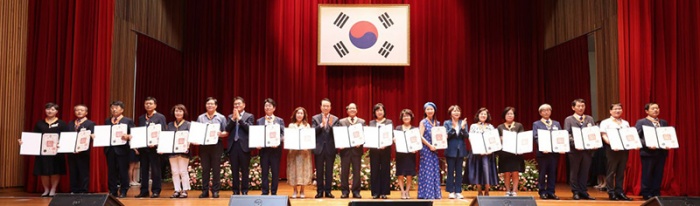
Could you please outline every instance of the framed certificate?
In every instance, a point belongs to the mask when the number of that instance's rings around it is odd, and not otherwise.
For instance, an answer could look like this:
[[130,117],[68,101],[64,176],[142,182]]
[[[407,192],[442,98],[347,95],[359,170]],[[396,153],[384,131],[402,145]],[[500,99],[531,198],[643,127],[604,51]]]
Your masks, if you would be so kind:
[[420,132],[418,128],[415,128],[410,130],[404,131],[394,130],[395,141],[396,147],[396,152],[401,153],[413,153],[422,149],[422,140],[420,136]]
[[599,126],[593,126],[587,127],[582,128],[576,127],[571,127],[574,140],[575,148],[581,150],[592,150],[600,148],[603,146],[600,130]]
[[502,142],[503,146],[502,150],[510,153],[519,155],[522,154],[529,153],[533,151],[533,132],[531,131],[520,132],[520,133],[504,130],[503,133],[503,138]]
[[339,126],[333,127],[334,139],[336,148],[340,149],[353,147],[364,144],[364,137],[363,126],[360,124],[355,124],[350,126]]
[[447,144],[447,135],[446,128],[443,126],[437,126],[431,128],[431,132],[432,144],[436,149],[446,149],[448,145]]
[[220,131],[220,124],[208,124],[196,122],[191,122],[190,126],[189,135],[189,142],[195,143],[201,145],[216,145],[219,139],[218,134]]
[[299,129],[295,128],[285,128],[284,131],[285,136],[284,141],[284,149],[293,150],[302,150],[315,149],[316,145],[315,134],[315,128],[303,128]]
[[94,133],[95,137],[93,141],[93,147],[104,147],[126,145],[127,141],[122,139],[122,136],[127,135],[127,124],[118,124],[116,125],[101,125],[95,126],[95,130]]
[[469,139],[473,154],[490,154],[497,151],[501,151],[502,147],[499,134],[498,135],[498,130],[493,129],[484,132],[484,133],[469,133]]
[[674,127],[666,126],[668,127],[654,127],[643,125],[643,131],[646,145],[649,147],[651,146],[663,149],[675,149],[679,148],[676,132]]
[[59,134],[55,133],[43,133],[23,132],[21,137],[22,143],[20,147],[20,155],[46,156],[56,156],[58,149]]
[[543,130],[539,129],[538,132],[538,137],[539,151],[544,152],[553,153],[551,152],[558,153],[570,152],[569,140],[568,135],[569,137],[568,131],[564,130],[552,130],[554,131],[547,130]]
[[616,150],[629,150],[638,149],[642,147],[641,141],[636,129],[637,128],[633,128],[629,127],[628,128],[614,129],[607,129],[606,134],[610,143],[611,149]]
[[280,135],[280,125],[276,124],[270,125],[257,125],[249,126],[249,148],[258,148],[275,147],[279,146],[281,142]]
[[381,148],[391,146],[393,142],[393,129],[392,125],[379,125],[376,127],[372,127],[366,126],[362,129],[364,129],[365,142],[364,147],[371,148]]
[[62,132],[60,133],[58,153],[75,153],[85,151],[89,148],[90,137],[91,131],[83,129],[79,132]]

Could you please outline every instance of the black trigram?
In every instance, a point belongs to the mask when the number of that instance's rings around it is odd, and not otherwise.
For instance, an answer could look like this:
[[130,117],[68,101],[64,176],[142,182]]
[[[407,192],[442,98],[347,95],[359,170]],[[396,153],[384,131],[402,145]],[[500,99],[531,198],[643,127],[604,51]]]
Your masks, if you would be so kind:
[[393,49],[394,47],[395,46],[390,43],[386,41],[385,41],[381,48],[380,49],[378,53],[386,58],[387,58],[389,54]]
[[349,18],[350,17],[342,12],[338,15],[338,16],[334,22],[334,26],[335,25],[342,29],[346,22],[347,22]]
[[341,58],[349,54],[349,50],[346,47],[342,41],[339,42],[333,45],[334,48],[338,54]]
[[390,26],[394,25],[394,23],[392,19],[389,16],[387,12],[386,12],[379,16],[378,17],[379,19],[385,28],[389,28]]

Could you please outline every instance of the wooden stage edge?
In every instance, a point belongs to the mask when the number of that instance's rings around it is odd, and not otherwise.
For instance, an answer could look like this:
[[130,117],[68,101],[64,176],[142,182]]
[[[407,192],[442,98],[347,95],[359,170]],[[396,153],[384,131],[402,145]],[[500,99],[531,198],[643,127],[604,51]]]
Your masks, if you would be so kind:
[[[134,198],[133,196],[138,194],[138,187],[131,187],[128,193],[128,197],[118,199],[125,205],[177,206],[228,205],[232,191],[220,191],[221,197],[217,199],[211,198],[197,198],[201,193],[201,191],[189,191],[189,198],[175,199],[169,198],[173,191],[171,183],[164,183],[160,198]],[[632,205],[641,205],[644,201],[638,196],[630,196],[634,201],[613,201],[607,200],[607,193],[593,188],[589,188],[589,193],[598,200],[573,200],[569,186],[564,184],[558,184],[556,193],[562,200],[539,200],[537,192],[517,192],[518,196],[534,196],[538,205],[545,206],[571,205],[582,206],[609,206]],[[335,191],[331,192],[337,197],[333,199],[326,198],[322,199],[314,199],[315,191],[315,187],[310,186],[305,188],[306,199],[290,199],[291,205],[296,206],[347,206],[350,201],[380,201],[390,203],[396,201],[407,201],[400,199],[400,192],[393,191],[387,200],[379,199],[375,200],[371,198],[371,192],[367,190],[361,191],[362,199],[340,199],[341,191]],[[48,205],[51,200],[50,198],[43,198],[37,193],[30,193],[24,192],[23,188],[5,188],[0,190],[0,205],[11,205],[15,206],[36,205]],[[448,193],[445,192],[443,186],[442,199],[438,200],[433,200],[433,205],[438,206],[469,205],[474,199],[477,193],[474,191],[463,191],[464,199],[447,199]],[[278,191],[278,195],[290,195],[294,192],[292,187],[281,181]],[[504,196],[506,192],[500,191],[491,192],[491,196]],[[261,191],[257,190],[249,191],[249,195],[260,195]],[[415,199],[417,191],[415,189],[411,191],[411,197]]]

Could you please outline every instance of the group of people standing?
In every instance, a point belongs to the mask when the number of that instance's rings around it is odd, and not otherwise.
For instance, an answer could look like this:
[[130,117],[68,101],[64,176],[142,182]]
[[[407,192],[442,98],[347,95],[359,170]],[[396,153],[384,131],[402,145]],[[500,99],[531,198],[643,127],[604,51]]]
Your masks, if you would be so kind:
[[[433,144],[431,128],[443,125],[447,132],[448,146],[444,153],[447,164],[445,191],[449,193],[448,198],[462,199],[462,184],[477,184],[477,195],[489,196],[489,186],[498,184],[498,173],[504,173],[506,196],[517,196],[519,175],[525,168],[522,155],[500,152],[482,155],[472,154],[467,147],[469,133],[483,133],[491,130],[521,132],[525,130],[523,124],[515,121],[516,109],[508,106],[500,113],[504,122],[495,127],[491,123],[492,118],[488,109],[482,107],[475,113],[472,124],[468,125],[468,118],[462,118],[462,109],[456,105],[448,107],[449,118],[442,123],[436,119],[437,105],[428,101],[423,107],[424,113],[417,127],[412,124],[416,115],[409,109],[401,110],[394,130],[404,131],[419,128],[423,148],[417,153],[396,153],[395,158],[399,189],[402,199],[409,199],[414,175],[419,177],[417,199],[441,199],[441,174],[437,151]],[[311,150],[289,150],[287,157],[287,182],[294,188],[291,198],[306,198],[304,187],[312,184],[315,168],[316,192],[315,198],[332,198],[333,165],[337,154],[341,159],[341,198],[360,198],[360,164],[364,149],[362,145],[336,149],[332,127],[357,125],[382,126],[395,124],[387,118],[385,105],[378,103],[372,109],[372,118],[369,122],[357,116],[357,104],[351,103],[345,106],[347,117],[341,118],[331,114],[331,101],[326,98],[320,104],[321,113],[310,117],[305,107],[298,107],[293,111],[288,128],[314,128],[316,132],[316,148]],[[262,173],[262,195],[277,195],[282,147],[260,148],[249,148],[249,125],[285,125],[284,119],[275,115],[276,102],[269,98],[263,100],[265,116],[256,120],[252,114],[245,111],[245,100],[240,97],[234,98],[232,114],[225,116],[217,112],[218,100],[210,96],[205,102],[206,112],[197,117],[196,122],[220,125],[219,138],[228,137],[226,142],[220,141],[214,145],[199,145],[202,170],[202,198],[218,198],[221,186],[220,159],[225,153],[231,162],[233,195],[247,195],[249,188],[249,166],[252,150],[260,150]],[[154,146],[133,150],[127,145],[105,147],[104,151],[108,168],[108,186],[110,194],[117,197],[126,197],[129,183],[129,156],[132,151],[139,154],[142,183],[138,198],[160,198],[162,181],[160,157],[168,155],[175,191],[170,198],[186,198],[191,189],[188,168],[191,152],[180,154],[159,154]],[[54,196],[59,176],[66,173],[65,160],[67,156],[70,173],[71,193],[88,193],[90,150],[73,154],[36,157],[34,174],[40,176],[44,190],[43,196]],[[586,101],[577,98],[571,103],[574,114],[566,118],[562,127],[558,121],[550,119],[552,107],[545,103],[538,108],[541,119],[532,123],[533,136],[537,143],[537,130],[567,130],[571,136],[571,127],[586,127],[595,125],[592,117],[584,114]],[[94,130],[95,123],[87,118],[87,106],[77,104],[74,108],[76,119],[66,124],[57,117],[59,106],[49,102],[45,107],[46,118],[35,125],[34,132],[55,133],[66,131]],[[642,165],[642,195],[645,199],[658,196],[667,150],[645,147],[641,149]],[[391,146],[369,150],[371,177],[370,182],[372,199],[386,199],[390,192]],[[181,104],[173,106],[169,113],[176,119],[167,123],[165,115],[156,111],[157,100],[148,96],[144,102],[146,113],[137,119],[138,125],[160,124],[163,131],[188,131],[190,126],[186,107]],[[574,199],[595,199],[587,193],[588,174],[593,151],[574,149],[573,144],[568,154],[570,166],[569,180]],[[621,191],[628,154],[628,151],[614,151],[607,145],[607,187],[611,200],[632,200]],[[540,199],[559,199],[554,190],[559,153],[545,153],[537,151],[539,176],[538,185]],[[128,131],[137,124],[132,119],[123,116],[125,105],[120,100],[110,103],[111,116],[104,121],[105,125],[125,124]],[[659,110],[658,104],[650,103],[644,106],[648,116],[637,121],[636,127],[642,137],[642,125],[658,127],[669,125],[666,121],[658,118]],[[621,118],[622,104],[613,104],[610,108],[611,116],[600,124],[601,129],[629,127],[629,123]],[[128,132],[121,139],[130,140],[132,135]],[[607,135],[603,133],[603,140],[609,144]],[[352,167],[352,184],[348,181]],[[149,194],[149,178],[152,182]],[[420,163],[416,173],[416,162]]]

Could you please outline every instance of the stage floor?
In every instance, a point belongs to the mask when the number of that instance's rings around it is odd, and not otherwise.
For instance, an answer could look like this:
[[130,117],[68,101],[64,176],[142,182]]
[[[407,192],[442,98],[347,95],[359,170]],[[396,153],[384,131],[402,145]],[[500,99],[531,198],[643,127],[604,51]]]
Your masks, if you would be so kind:
[[[228,205],[231,191],[221,191],[221,198],[216,199],[210,198],[204,199],[196,198],[202,193],[199,191],[190,191],[189,198],[179,199],[173,199],[167,198],[173,193],[172,184],[163,184],[164,189],[161,194],[161,198],[133,198],[133,196],[138,194],[138,187],[131,187],[128,193],[129,197],[118,199],[125,205],[176,206]],[[518,196],[534,196],[538,205],[543,206],[568,205],[587,206],[604,206],[639,205],[644,201],[638,196],[631,196],[635,201],[611,201],[607,200],[607,193],[590,188],[589,193],[598,199],[593,201],[587,200],[573,200],[571,194],[569,186],[564,184],[559,184],[557,187],[557,194],[562,200],[540,200],[537,196],[537,192],[518,192]],[[39,197],[41,194],[29,193],[24,192],[22,188],[6,188],[0,190],[0,205],[11,205],[15,206],[34,205],[48,205],[51,199]],[[340,199],[341,191],[333,191],[336,199],[314,199],[315,191],[314,186],[305,188],[306,199],[291,199],[291,205],[296,206],[302,205],[307,206],[347,206],[348,202],[359,199]],[[476,192],[472,191],[463,192],[465,199],[460,200],[452,199],[447,199],[448,194],[443,190],[443,199],[433,201],[435,206],[469,205],[476,195]],[[401,201],[399,192],[392,192],[388,200],[375,200],[371,199],[371,191],[365,190],[361,192],[363,198],[362,201]],[[291,195],[293,191],[292,187],[281,181],[278,195]],[[491,192],[491,196],[503,196],[506,192]],[[261,191],[250,191],[249,195],[259,195]],[[415,199],[417,190],[413,190],[410,195]]]

